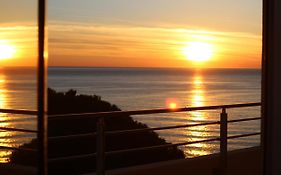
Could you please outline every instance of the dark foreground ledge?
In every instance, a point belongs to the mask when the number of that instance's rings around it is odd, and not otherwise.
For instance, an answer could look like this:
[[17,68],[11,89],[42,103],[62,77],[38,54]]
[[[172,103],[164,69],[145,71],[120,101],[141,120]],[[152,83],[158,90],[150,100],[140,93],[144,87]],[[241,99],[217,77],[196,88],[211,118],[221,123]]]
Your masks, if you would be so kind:
[[[159,175],[157,174],[166,175],[184,175],[188,174],[205,175],[213,175],[213,173],[219,165],[219,154],[210,155],[189,159],[168,161],[132,167],[119,169],[115,170],[107,171],[106,175]],[[228,152],[228,175],[261,175],[261,151],[260,147],[254,147],[252,148],[242,149]],[[5,164],[0,164],[0,174],[25,175],[36,175],[36,168],[15,165]],[[89,175],[95,175],[95,173],[90,173]]]
[[37,169],[33,167],[30,167],[18,165],[8,164],[0,164],[0,174],[3,175],[37,175]]
[[[219,164],[219,154],[214,154],[190,159],[181,160],[177,160],[162,162],[146,165],[137,166],[128,168],[124,168],[115,170],[107,171],[106,175],[159,175],[157,174],[166,175],[184,175],[188,174],[205,175],[213,175],[213,173],[217,168]],[[228,175],[261,175],[261,151],[260,147],[254,147],[252,148],[242,149],[228,152]],[[86,175],[96,175],[94,173]]]

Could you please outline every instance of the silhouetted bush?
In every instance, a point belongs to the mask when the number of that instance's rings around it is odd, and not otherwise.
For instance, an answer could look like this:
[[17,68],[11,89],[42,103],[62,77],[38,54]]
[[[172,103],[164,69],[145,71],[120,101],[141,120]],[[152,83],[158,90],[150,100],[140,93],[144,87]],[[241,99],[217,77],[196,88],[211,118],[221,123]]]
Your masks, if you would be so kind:
[[[96,119],[90,116],[81,118],[73,117],[51,117],[51,115],[58,114],[90,113],[95,112],[121,111],[118,107],[102,100],[100,96],[92,95],[78,95],[74,89],[64,93],[48,89],[48,110],[49,118],[48,122],[49,146],[49,159],[60,157],[91,154],[96,152],[96,137],[94,134],[76,138],[56,140],[51,138],[58,136],[92,133],[96,132]],[[169,148],[153,149],[154,150],[132,152],[113,155],[106,157],[106,168],[111,169],[129,166],[149,163],[174,159],[184,158],[184,152],[174,147]],[[106,151],[120,150],[123,149],[143,147],[168,144],[164,139],[159,137],[158,134],[152,131],[148,131],[142,132],[128,134],[107,135],[106,140]],[[49,171],[51,175],[72,174],[77,174],[84,172],[94,171],[96,168],[96,160],[94,155],[89,157],[67,161],[49,163]],[[131,116],[122,116],[118,117],[105,117],[105,127],[106,131],[123,130],[147,128],[149,127],[142,123],[135,121]],[[19,151],[21,152],[14,152],[12,158],[12,162],[28,165],[36,165],[36,159],[31,159],[29,154]],[[21,147],[28,148],[36,147],[36,139],[30,143],[24,145]]]

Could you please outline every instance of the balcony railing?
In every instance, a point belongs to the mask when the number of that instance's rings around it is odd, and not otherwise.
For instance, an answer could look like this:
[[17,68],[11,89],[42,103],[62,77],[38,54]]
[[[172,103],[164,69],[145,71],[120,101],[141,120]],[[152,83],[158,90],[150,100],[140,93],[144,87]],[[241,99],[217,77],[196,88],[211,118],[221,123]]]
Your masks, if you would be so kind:
[[[78,119],[86,117],[92,117],[97,119],[97,131],[93,133],[49,137],[49,140],[55,140],[70,139],[91,136],[95,135],[97,139],[97,149],[96,153],[64,157],[53,158],[49,159],[49,163],[63,162],[61,161],[77,160],[85,158],[89,158],[95,156],[97,161],[97,175],[105,175],[105,157],[107,156],[129,152],[138,151],[142,151],[167,147],[175,147],[194,144],[198,143],[202,143],[214,141],[219,141],[220,145],[220,165],[219,169],[221,174],[227,174],[227,154],[228,146],[227,141],[230,139],[253,136],[262,134],[259,132],[255,132],[251,133],[228,136],[228,123],[233,123],[257,120],[261,120],[261,117],[248,118],[244,118],[232,120],[228,120],[227,109],[236,108],[254,107],[262,105],[260,103],[244,103],[242,104],[235,104],[227,105],[211,106],[193,107],[189,107],[173,109],[154,109],[148,110],[126,111],[121,111],[107,112],[74,114],[54,115],[49,115],[49,120],[58,119],[63,119],[69,117]],[[138,132],[153,131],[157,131],[170,129],[187,128],[199,126],[205,126],[208,125],[220,125],[220,133],[219,137],[215,137],[196,141],[177,143],[138,148],[124,149],[120,150],[108,151],[105,150],[105,139],[106,135],[121,134],[130,134]],[[172,126],[137,129],[129,130],[109,131],[105,131],[104,122],[105,117],[118,117],[126,115],[134,116],[135,115],[146,115],[150,114],[171,113],[181,112],[198,111],[203,111],[205,110],[221,110],[220,117],[218,121],[195,123],[197,124],[189,124]]]
[[[25,115],[37,117],[37,111],[27,110],[23,110],[5,109],[0,109],[0,114],[8,114]],[[25,133],[33,133],[37,134],[38,132],[37,130],[25,129],[21,128],[5,127],[0,127],[0,130],[3,131],[11,131]],[[35,152],[39,151],[36,149],[30,149],[18,147],[13,147],[0,145],[0,149],[10,150],[15,151]],[[14,117],[16,117],[15,115]],[[20,117],[19,115],[18,117]]]
[[[122,111],[108,112],[92,113],[76,114],[54,115],[50,115],[48,119],[55,119],[69,117],[80,118],[89,117],[93,117],[98,119],[97,126],[97,132],[95,133],[82,134],[62,136],[53,137],[49,137],[49,140],[56,140],[77,138],[86,136],[95,135],[97,136],[97,152],[92,154],[65,157],[53,158],[48,161],[51,162],[58,162],[76,159],[78,159],[96,156],[97,158],[97,174],[101,175],[105,174],[105,156],[109,156],[115,154],[119,154],[127,152],[142,151],[167,147],[174,147],[186,145],[216,141],[220,141],[220,170],[222,174],[226,174],[227,164],[227,140],[230,139],[252,136],[262,134],[259,132],[229,136],[228,135],[228,123],[233,123],[257,120],[261,119],[260,117],[248,118],[237,119],[233,120],[228,120],[228,116],[226,110],[232,108],[239,108],[260,106],[262,103],[246,103],[242,104],[225,105],[215,106],[191,107],[186,108],[168,109],[139,110],[137,111]],[[220,136],[209,139],[203,139],[198,141],[186,142],[171,144],[160,145],[148,147],[121,150],[105,152],[105,135],[121,134],[151,131],[157,131],[171,129],[186,128],[200,126],[204,126],[208,125],[220,125]],[[127,115],[143,115],[165,113],[185,112],[192,111],[214,110],[218,110],[218,109],[222,110],[220,114],[220,120],[211,122],[205,122],[193,124],[180,125],[172,126],[149,128],[128,130],[112,131],[105,132],[104,128],[104,117],[115,117]],[[23,110],[0,109],[0,113],[26,115],[37,116],[37,111]],[[0,127],[0,130],[7,131],[11,131],[29,133],[39,133],[35,130],[18,128]],[[32,152],[36,152],[38,150],[32,149],[27,149],[16,147],[0,146],[0,149],[3,149]]]

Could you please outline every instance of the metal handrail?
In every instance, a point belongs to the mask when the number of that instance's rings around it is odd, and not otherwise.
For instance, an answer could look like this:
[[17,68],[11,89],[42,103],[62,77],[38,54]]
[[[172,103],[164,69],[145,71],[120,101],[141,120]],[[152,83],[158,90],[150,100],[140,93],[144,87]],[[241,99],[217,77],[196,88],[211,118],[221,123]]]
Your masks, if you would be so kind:
[[0,113],[12,114],[27,115],[33,116],[37,116],[37,111],[32,110],[18,109],[0,109]]
[[0,146],[0,149],[4,149],[11,150],[16,151],[14,150],[18,151],[33,152],[37,152],[37,150],[35,149],[24,148],[20,148],[5,146]]
[[208,122],[195,124],[179,125],[174,126],[160,127],[139,129],[127,130],[111,131],[104,132],[106,133],[104,134],[112,135],[119,134],[123,134],[139,132],[153,131],[157,131],[173,129],[186,128],[200,126],[204,126],[217,124],[221,123],[218,121],[214,121],[216,122]]
[[[57,119],[61,119],[65,117],[75,117],[80,118],[89,117],[98,119],[97,126],[97,131],[93,133],[57,136],[49,137],[50,141],[56,140],[77,138],[93,136],[97,136],[97,152],[90,154],[69,156],[65,157],[51,158],[48,161],[53,163],[56,162],[79,159],[96,156],[97,158],[97,175],[105,175],[105,164],[104,166],[105,157],[110,155],[123,153],[135,151],[143,151],[152,149],[156,149],[170,147],[176,147],[186,145],[215,141],[220,141],[220,169],[222,174],[226,174],[227,162],[227,140],[230,139],[259,135],[261,134],[260,132],[236,135],[231,136],[227,136],[227,124],[230,123],[244,122],[247,121],[260,120],[260,117],[246,118],[232,120],[228,120],[226,109],[234,108],[251,107],[260,106],[262,103],[242,103],[244,104],[220,105],[212,106],[192,107],[188,107],[173,109],[166,108],[162,109],[139,110],[131,111],[113,111],[107,112],[89,113],[69,114],[49,115],[49,119],[53,120]],[[147,132],[152,131],[182,128],[186,128],[198,126],[215,125],[220,124],[220,137],[199,140],[179,143],[172,143],[161,145],[120,150],[116,150],[105,152],[105,135],[124,134],[129,134],[139,132]],[[104,130],[104,117],[117,117],[127,115],[144,115],[164,113],[187,112],[193,111],[212,110],[218,110],[222,110],[220,117],[220,121],[214,121],[204,122],[192,124],[180,125],[161,127],[147,128],[127,130],[107,131]],[[37,115],[37,111],[24,110],[0,109],[0,113],[20,114],[27,115]],[[12,128],[8,128],[0,127],[0,130],[36,133],[38,131],[31,130]],[[5,149],[17,150],[30,151],[35,151],[37,150],[17,148],[12,147],[0,146],[0,148]]]
[[[18,109],[0,109],[0,113],[7,114],[24,115],[35,116],[36,118],[37,114],[37,111],[32,110]],[[39,132],[36,130],[26,129],[18,128],[4,127],[0,127],[0,131],[11,131],[18,132],[29,133],[33,133],[35,134]],[[34,152],[38,151],[36,149],[26,148],[14,147],[4,146],[0,146],[0,149],[5,149],[15,151],[33,152]],[[15,117],[17,116],[12,116]]]
[[[189,127],[204,126],[216,124],[220,124],[220,121],[215,121],[213,122],[207,122],[194,124],[180,125],[171,126],[163,127],[155,127],[140,129],[125,130],[109,131],[105,131],[105,134],[108,135],[125,134],[138,132],[155,131],[165,130],[172,129],[187,128]],[[91,133],[75,134],[68,135],[54,136],[52,136],[48,137],[49,141],[67,139],[79,138],[84,137],[92,137],[97,135],[96,131]],[[238,119],[232,120],[228,120],[228,123],[233,123],[240,122],[258,120],[262,118],[260,117],[253,117],[255,118]]]
[[[97,152],[95,153],[80,155],[75,155],[66,157],[50,158],[49,162],[53,163],[63,161],[67,161],[75,159],[80,159],[87,158],[95,156],[97,157],[97,175],[105,175],[105,162],[105,156],[135,151],[143,151],[153,149],[163,148],[168,147],[174,147],[199,143],[215,141],[220,141],[220,168],[221,174],[226,174],[227,166],[227,140],[230,139],[260,135],[260,132],[228,136],[227,132],[228,126],[227,128],[228,123],[246,122],[247,121],[260,120],[260,117],[245,118],[239,119],[229,120],[225,109],[236,108],[249,107],[253,107],[260,106],[262,103],[242,103],[244,104],[221,105],[213,106],[191,107],[172,109],[165,108],[163,109],[136,110],[134,111],[116,111],[104,112],[90,113],[68,114],[49,115],[49,119],[53,120],[58,119],[63,119],[66,117],[77,118],[77,119],[86,117],[90,118],[94,118],[98,119],[97,126],[97,131],[92,133],[87,133],[72,135],[57,136],[49,137],[49,140],[53,141],[63,139],[71,139],[76,138],[96,136],[97,142]],[[170,129],[185,128],[197,126],[215,125],[220,124],[220,136],[215,138],[204,139],[195,141],[176,143],[136,148],[133,148],[121,150],[105,151],[105,139],[106,135],[119,134],[130,134],[138,132],[145,132]],[[222,110],[220,117],[220,121],[213,121],[182,125],[148,128],[125,130],[109,131],[105,131],[104,126],[104,121],[105,117],[115,117],[137,115],[144,115],[164,113],[186,112],[193,111],[201,111],[203,110]]]
[[228,136],[227,139],[232,139],[246,137],[252,136],[259,135],[262,133],[260,132],[256,132],[254,133],[242,134],[238,135]]
[[6,127],[0,127],[0,130],[7,131],[23,132],[30,133],[36,133],[39,131],[27,129],[10,128]]
[[252,118],[239,119],[229,120],[228,119],[228,123],[233,123],[242,122],[249,121],[258,120],[262,118],[260,117],[254,117]]
[[135,148],[120,150],[106,152],[106,155],[109,155],[118,154],[130,152],[137,151],[143,151],[147,150],[163,148],[172,147],[176,147],[181,146],[194,144],[201,143],[209,142],[214,141],[219,141],[220,139],[219,137],[215,137],[215,138],[208,139],[204,139],[196,141],[181,142],[181,143],[168,144],[153,146],[147,147]]
[[96,154],[98,153],[91,153],[91,154],[75,155],[62,157],[54,158],[49,158],[48,161],[50,163],[54,163],[61,162],[70,161],[83,159],[88,158],[92,158],[98,155]]
[[[126,134],[131,133],[141,132],[156,131],[173,129],[186,128],[190,127],[203,126],[218,124],[220,123],[219,121],[216,121],[212,122],[207,122],[194,124],[180,125],[171,126],[163,127],[157,127],[138,129],[127,130],[105,131],[106,136],[107,135]],[[52,136],[47,139],[51,140],[70,139],[76,138],[87,137],[96,136],[98,134],[95,132],[91,132],[93,133],[74,134],[70,135]]]
[[[176,147],[181,146],[194,144],[201,143],[209,142],[214,141],[218,141],[220,140],[217,136],[217,138],[206,139],[195,141],[185,142],[170,144],[161,145],[146,147],[134,148],[121,150],[117,150],[105,152],[106,156],[110,156],[115,154],[119,154],[136,151],[144,151],[154,149],[164,148],[169,147]],[[48,161],[52,163],[57,162],[74,160],[78,159],[91,158],[98,155],[95,153],[91,153],[93,154],[86,154],[80,155],[70,156],[59,158],[52,158]]]
[[76,117],[80,118],[87,117],[95,118],[106,117],[117,117],[127,115],[138,115],[166,113],[185,112],[193,111],[212,110],[226,108],[224,109],[237,108],[259,106],[262,104],[260,103],[238,103],[240,104],[224,105],[207,106],[197,107],[188,107],[172,109],[168,108],[156,109],[143,110],[125,111],[115,111],[105,112],[85,113],[63,114],[50,115],[49,114],[48,119],[58,119],[66,117]]
[[[108,155],[118,154],[125,153],[135,151],[141,151],[153,149],[168,147],[174,147],[188,145],[199,143],[211,142],[212,141],[218,141],[221,139],[219,138],[214,138],[210,139],[206,139],[195,141],[178,143],[174,144],[168,144],[156,146],[146,147],[137,148],[120,150],[114,151],[109,151],[104,154]],[[54,162],[69,161],[77,159],[91,158],[97,155],[96,153],[92,153],[90,154],[86,154],[80,155],[70,156],[55,158],[50,158],[49,162],[54,163]],[[227,137],[228,139],[232,139],[244,137],[259,135],[261,134],[260,132],[256,132],[256,133],[245,134],[235,135]],[[89,134],[88,136],[93,136],[93,134]],[[74,135],[78,137],[80,136],[78,135]],[[59,140],[61,138],[59,137],[58,137]],[[56,139],[58,139],[57,138],[53,138]],[[64,137],[63,135],[62,137]]]

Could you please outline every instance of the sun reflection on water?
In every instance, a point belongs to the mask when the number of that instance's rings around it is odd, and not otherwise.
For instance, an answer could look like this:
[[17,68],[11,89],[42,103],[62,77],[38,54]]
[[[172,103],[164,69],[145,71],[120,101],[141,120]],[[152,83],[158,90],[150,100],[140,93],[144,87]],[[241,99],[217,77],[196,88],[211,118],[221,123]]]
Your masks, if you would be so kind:
[[[0,108],[4,109],[9,107],[7,101],[7,97],[6,82],[6,78],[3,74],[2,76],[0,71]],[[2,131],[0,129],[0,145],[3,146],[10,146],[11,141],[8,137],[10,136],[10,132]],[[9,158],[8,158],[12,153],[12,151],[8,150],[0,149],[0,163],[5,163],[9,162]],[[3,127],[9,127],[9,123],[5,120],[8,120],[8,118],[6,114],[4,114],[0,113],[0,126]]]
[[[206,100],[204,88],[204,81],[202,75],[198,74],[196,74],[193,79],[192,85],[191,106],[195,107],[207,105],[205,103]],[[210,128],[207,127],[209,126],[199,126],[195,127],[187,128],[186,133],[188,137],[188,141],[197,141],[209,136],[209,133],[207,132]],[[210,153],[209,148],[208,150],[209,145],[206,143],[196,143],[198,144],[193,144],[186,147],[185,152],[187,157],[192,157],[205,155]],[[191,112],[190,113],[189,120],[190,122],[188,123],[193,124],[198,122],[196,121],[201,121],[208,120],[208,119],[205,112],[203,111],[193,111]]]
[[[203,80],[201,75],[195,75],[194,77],[192,89],[191,106],[195,106],[196,107],[200,106],[204,106],[205,97],[204,93]],[[204,114],[202,111],[192,111],[191,114],[192,120],[203,120],[205,119]]]
[[[5,89],[4,85],[5,87],[5,81],[6,83],[5,77],[4,75],[0,75],[0,108],[5,108],[6,106],[6,94]],[[1,116],[1,112],[0,114]]]

